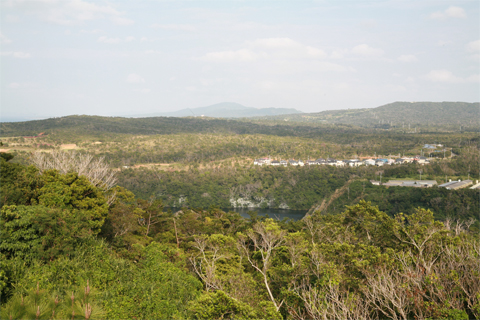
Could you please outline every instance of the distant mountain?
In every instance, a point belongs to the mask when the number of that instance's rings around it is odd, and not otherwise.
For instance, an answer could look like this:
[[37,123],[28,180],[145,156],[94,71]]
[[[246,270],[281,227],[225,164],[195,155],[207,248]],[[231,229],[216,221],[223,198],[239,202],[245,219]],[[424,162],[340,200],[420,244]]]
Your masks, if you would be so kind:
[[442,126],[460,128],[461,125],[465,128],[480,128],[480,103],[452,102],[396,102],[375,108],[361,109],[335,110],[316,113],[308,113],[267,117],[263,119],[287,120],[299,122],[318,123],[336,123],[367,127],[376,127],[380,128],[399,127],[405,128],[417,126],[425,127],[432,126]]
[[224,118],[239,118],[250,117],[271,116],[287,114],[297,114],[302,112],[292,108],[260,108],[260,109],[244,106],[240,104],[231,102],[224,102],[204,107],[183,109],[177,111],[136,115],[133,117],[155,117],[159,116],[174,117],[203,116],[207,117]]

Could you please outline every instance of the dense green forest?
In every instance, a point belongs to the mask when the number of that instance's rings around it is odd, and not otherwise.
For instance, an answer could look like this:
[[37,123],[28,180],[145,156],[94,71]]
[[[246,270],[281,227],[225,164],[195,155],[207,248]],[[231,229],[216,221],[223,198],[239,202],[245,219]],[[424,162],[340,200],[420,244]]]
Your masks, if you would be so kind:
[[[157,319],[306,319],[366,319],[377,318],[400,319],[472,319],[480,317],[480,244],[477,229],[462,217],[441,222],[435,220],[433,211],[418,208],[409,213],[401,213],[391,216],[370,203],[362,200],[336,215],[318,211],[299,221],[277,221],[252,214],[249,221],[232,212],[226,212],[214,207],[205,210],[184,208],[177,213],[163,212],[163,203],[157,199],[141,200],[125,188],[92,184],[91,178],[72,171],[64,174],[54,169],[46,170],[14,163],[9,155],[2,153],[1,162],[0,261],[1,317],[7,319],[111,319],[128,318]],[[353,195],[356,187],[353,181],[350,185]]]
[[[379,180],[382,172],[384,181],[395,178],[418,178],[418,170],[422,170],[424,179],[429,179],[443,181],[445,171],[438,165],[424,166],[412,164],[399,166],[375,167],[339,168],[328,166],[317,166],[305,168],[297,167],[226,167],[204,170],[193,169],[179,172],[171,172],[145,168],[141,169],[124,169],[119,174],[119,184],[131,190],[139,197],[146,199],[153,197],[161,199],[166,206],[175,207],[188,206],[194,208],[209,208],[212,204],[222,208],[231,208],[237,206],[284,208],[307,210],[318,206],[323,202],[330,203],[325,210],[337,213],[344,210],[345,206],[363,200],[370,201],[392,216],[400,212],[411,212],[419,206],[435,210],[438,219],[447,217],[449,212],[452,216],[464,217],[478,217],[479,195],[478,190],[463,189],[454,191],[436,187],[428,189],[374,186],[369,180]],[[472,177],[478,173],[472,169],[470,173]]]
[[[448,128],[410,133],[394,128],[362,128],[347,124],[316,123],[268,120],[239,121],[197,118],[153,118],[137,119],[72,116],[31,122],[1,124],[0,191],[0,279],[1,319],[96,319],[138,318],[145,319],[337,319],[474,319],[480,316],[479,190],[464,189],[384,187],[373,185],[371,180],[410,179],[430,179],[441,183],[448,179],[479,179],[479,138],[477,132],[448,132]],[[281,159],[349,158],[383,156],[424,155],[432,157],[429,165],[411,164],[377,167],[340,168],[328,166],[285,167],[253,166],[253,159],[265,156]],[[230,210],[236,207],[309,209],[307,216],[299,221],[270,219],[251,212],[249,220]],[[426,143],[443,144],[435,149],[424,149]],[[165,207],[177,207],[175,214]]]

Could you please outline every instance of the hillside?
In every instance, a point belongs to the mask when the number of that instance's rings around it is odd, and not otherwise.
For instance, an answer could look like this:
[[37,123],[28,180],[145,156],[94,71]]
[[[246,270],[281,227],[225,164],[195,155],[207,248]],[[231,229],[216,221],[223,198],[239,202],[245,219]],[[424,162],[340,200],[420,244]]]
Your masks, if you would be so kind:
[[133,117],[156,117],[160,116],[167,117],[183,117],[200,116],[220,118],[241,118],[248,117],[271,116],[287,114],[297,114],[302,112],[292,108],[258,108],[247,107],[237,103],[229,102],[224,102],[204,107],[194,108],[189,108],[171,112],[160,112],[140,115],[136,115]]
[[[313,128],[305,126],[293,126],[286,123],[279,125],[271,125],[241,121],[200,117],[186,117],[182,118],[168,117],[131,118],[76,115],[72,116],[22,122],[0,123],[0,136],[4,137],[13,136],[33,136],[43,132],[47,134],[54,132],[67,132],[79,135],[92,134],[125,134],[144,135],[163,134],[196,133],[266,134],[282,136],[290,136],[307,135],[312,132],[325,131],[332,131],[328,128]],[[347,127],[343,128],[339,127],[334,131],[354,130]]]
[[266,117],[263,119],[289,120],[291,121],[313,123],[336,123],[367,127],[387,128],[400,128],[413,130],[417,126],[423,128],[441,126],[460,130],[460,125],[464,129],[475,129],[480,127],[480,103],[452,102],[396,102],[376,108],[339,110],[326,111],[315,113],[289,115],[270,117]]

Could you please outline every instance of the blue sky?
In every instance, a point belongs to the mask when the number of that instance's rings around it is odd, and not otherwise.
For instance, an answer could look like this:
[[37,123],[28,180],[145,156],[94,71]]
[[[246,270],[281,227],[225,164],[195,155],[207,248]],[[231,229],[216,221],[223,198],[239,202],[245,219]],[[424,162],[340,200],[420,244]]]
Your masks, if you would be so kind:
[[275,107],[294,108],[306,112],[353,108],[370,108],[396,101],[479,101],[480,45],[480,1],[403,0],[369,1],[274,1],[172,1],[0,0],[1,82],[1,119],[32,119],[76,114],[123,115],[171,111],[205,106],[221,102],[235,102],[255,108]]

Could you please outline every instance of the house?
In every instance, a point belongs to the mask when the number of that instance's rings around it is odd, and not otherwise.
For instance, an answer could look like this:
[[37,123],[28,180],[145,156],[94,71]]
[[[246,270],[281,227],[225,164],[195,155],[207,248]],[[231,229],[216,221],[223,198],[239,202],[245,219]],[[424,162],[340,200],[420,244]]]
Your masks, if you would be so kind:
[[308,165],[317,165],[316,161],[314,160],[307,160],[305,164]]
[[287,161],[285,160],[281,160],[280,163],[281,166],[282,164],[285,168],[287,165]]
[[444,183],[438,186],[441,187],[445,187],[445,188],[449,186],[457,183],[459,181],[452,181],[450,178],[449,182]]
[[280,166],[280,161],[276,160],[274,160],[270,162],[270,165],[275,166]]
[[254,165],[258,165],[260,166],[265,165],[269,165],[271,161],[272,160],[268,157],[264,157],[264,158],[255,159],[254,161]]
[[322,158],[320,158],[316,160],[316,164],[319,165],[324,165],[326,164],[326,160]]
[[480,189],[480,184],[478,180],[476,180],[476,184],[469,188],[470,189]]
[[300,159],[298,161],[298,165],[300,166],[304,166],[304,162]]
[[429,160],[425,157],[421,156],[416,156],[414,160],[417,161],[418,164],[429,164]]
[[375,160],[371,159],[367,159],[363,161],[364,164],[368,166],[371,165],[375,165]]
[[326,163],[327,165],[336,166],[337,161],[336,159],[328,158],[327,157]]
[[465,180],[463,181],[460,180],[456,181],[451,181],[443,184],[438,187],[444,187],[448,190],[455,190],[465,188],[473,184],[473,181],[471,180]]
[[335,166],[339,167],[343,167],[345,166],[345,162],[342,160],[337,160],[335,164]]
[[363,164],[362,161],[361,161],[357,159],[353,159],[349,160],[344,160],[344,163],[349,166],[352,167],[357,167]]
[[380,160],[376,160],[375,163],[376,166],[383,166],[384,164],[384,162]]
[[383,184],[384,186],[389,187],[397,186],[406,187],[421,187],[425,188],[432,187],[438,183],[434,180],[391,180],[386,183]]
[[298,166],[299,165],[298,161],[294,160],[289,160],[289,164],[292,166]]

